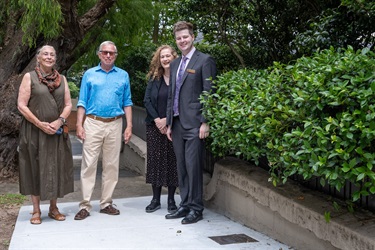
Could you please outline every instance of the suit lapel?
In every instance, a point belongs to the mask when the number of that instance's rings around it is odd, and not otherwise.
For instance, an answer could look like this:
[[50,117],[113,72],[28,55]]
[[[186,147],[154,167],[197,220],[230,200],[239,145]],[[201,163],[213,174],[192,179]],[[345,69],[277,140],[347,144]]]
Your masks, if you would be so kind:
[[[193,54],[191,59],[190,59],[188,64],[185,69],[183,76],[182,85],[183,85],[186,78],[188,74],[187,71],[187,69],[194,69],[194,66],[197,61],[199,57],[199,52],[197,49]],[[181,62],[181,59],[180,60]]]
[[[172,63],[171,65],[171,71],[175,73],[170,74],[172,75],[172,79],[171,77],[170,81],[172,89],[173,97],[175,93],[176,83],[176,81],[178,72],[177,72],[179,64],[180,64],[182,57],[177,58],[175,61],[173,61],[173,65]],[[175,62],[176,60],[176,63],[174,63]]]

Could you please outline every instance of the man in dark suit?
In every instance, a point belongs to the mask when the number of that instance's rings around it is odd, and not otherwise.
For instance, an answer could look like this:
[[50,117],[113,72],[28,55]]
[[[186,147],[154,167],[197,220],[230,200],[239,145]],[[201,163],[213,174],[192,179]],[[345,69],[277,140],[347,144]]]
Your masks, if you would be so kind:
[[203,202],[203,174],[204,140],[209,134],[209,126],[205,118],[202,114],[202,105],[199,98],[203,91],[211,91],[211,81],[216,78],[217,71],[214,59],[208,55],[201,52],[196,49],[193,44],[194,41],[193,24],[181,20],[174,25],[173,33],[178,47],[182,53],[182,57],[174,60],[170,65],[171,73],[170,80],[171,86],[169,90],[167,109],[167,136],[172,141],[177,160],[177,168],[181,201],[179,208],[176,212],[166,215],[166,219],[170,219],[183,218],[181,224],[188,224],[195,223],[203,218],[202,213],[204,209]]

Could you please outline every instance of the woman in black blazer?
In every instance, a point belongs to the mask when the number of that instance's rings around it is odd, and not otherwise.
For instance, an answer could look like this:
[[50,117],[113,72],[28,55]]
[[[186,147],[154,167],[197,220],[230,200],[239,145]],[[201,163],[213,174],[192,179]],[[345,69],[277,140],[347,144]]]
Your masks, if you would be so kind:
[[166,114],[168,93],[170,72],[170,62],[177,58],[177,53],[173,48],[167,45],[161,45],[155,52],[150,64],[150,69],[147,75],[149,80],[144,99],[144,103],[147,112],[147,116],[145,120],[146,124],[147,160],[146,183],[152,184],[153,197],[150,204],[144,209],[149,213],[158,210],[161,206],[160,199],[162,186],[168,187],[168,213],[177,210],[174,197],[175,192],[178,185],[177,169],[176,164],[176,158],[173,149],[172,142],[168,140],[166,133],[167,129],[166,124]]

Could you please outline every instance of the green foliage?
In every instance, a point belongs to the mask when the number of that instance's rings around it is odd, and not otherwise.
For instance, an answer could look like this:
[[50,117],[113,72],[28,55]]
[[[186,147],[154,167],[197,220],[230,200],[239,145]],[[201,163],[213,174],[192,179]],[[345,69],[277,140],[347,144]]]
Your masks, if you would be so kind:
[[0,205],[8,205],[17,204],[17,205],[24,204],[22,203],[26,200],[26,196],[19,194],[14,194],[8,193],[10,194],[1,194],[0,197]]
[[241,65],[238,64],[237,59],[227,46],[219,45],[220,44],[211,45],[204,43],[195,44],[195,46],[201,51],[210,55],[215,59],[218,72],[226,72],[232,70],[236,70],[241,68]]
[[206,115],[210,121],[213,152],[218,155],[234,154],[256,162],[262,157],[267,157],[270,166],[271,180],[275,183],[286,182],[289,177],[295,174],[301,175],[307,180],[318,176],[322,185],[329,184],[339,190],[349,181],[359,186],[353,194],[352,200],[357,201],[360,197],[375,193],[375,175],[373,168],[375,161],[375,150],[373,143],[375,136],[375,101],[373,97],[375,89],[375,54],[367,49],[355,52],[352,47],[337,51],[330,49],[316,53],[311,57],[302,57],[293,64],[289,65],[274,64],[274,66],[264,70],[241,70],[220,75],[215,83],[216,92],[206,98]]
[[260,142],[261,134],[257,133],[258,129],[254,119],[258,119],[256,114],[261,115],[265,109],[262,104],[261,106],[252,105],[251,100],[262,97],[260,92],[258,97],[255,84],[257,79],[265,78],[267,74],[265,71],[250,71],[245,69],[237,71],[231,71],[223,75],[219,76],[215,83],[216,93],[208,97],[206,101],[206,117],[213,121],[210,124],[210,136],[213,140],[210,146],[214,153],[221,157],[228,154],[232,155],[243,156],[248,159],[258,159],[267,152],[262,148]]
[[[83,51],[86,53],[81,54],[77,61],[72,66],[70,70],[71,75],[74,76],[79,75],[83,68],[90,68],[99,64],[99,60],[96,52],[101,42],[109,40],[114,42],[116,44],[118,52],[118,56],[116,60],[116,66],[122,67],[122,63],[128,60],[127,55],[131,50],[136,49],[145,41],[148,41],[151,36],[150,31],[152,27],[152,14],[153,8],[151,0],[138,0],[136,1],[125,0],[121,1],[117,1],[115,6],[109,10],[107,16],[98,22],[98,26],[94,29],[90,30],[80,45],[77,49],[79,51]],[[96,1],[89,0],[91,1],[80,1],[78,5],[79,13],[85,13]],[[127,64],[133,64],[130,60]]]
[[348,212],[353,213],[354,213],[354,204],[353,203],[349,201],[348,203],[347,201],[347,206]]
[[341,4],[344,6],[348,7],[350,10],[357,11],[361,10],[366,12],[375,10],[375,2],[371,0],[360,0],[362,1],[354,0],[341,0]]
[[146,86],[147,88],[147,82],[146,75],[149,69],[149,64],[151,60],[153,52],[156,50],[157,46],[151,43],[145,43],[139,46],[133,46],[132,49],[125,51],[124,60],[118,62],[118,65],[128,72],[130,77],[132,96],[132,100],[135,105],[143,107],[143,102]]
[[181,16],[177,9],[179,5],[179,1],[173,0],[154,0],[153,3],[153,27],[151,30],[152,42],[156,44],[175,44],[172,29],[172,25],[176,22],[180,20]]
[[79,89],[75,83],[74,82],[70,82],[70,80],[68,83],[71,96],[71,98],[77,98],[79,94]]
[[329,223],[331,219],[331,215],[329,211],[326,211],[324,214],[325,219],[327,223]]
[[204,34],[204,38],[212,44],[219,44],[227,46],[237,59],[237,63],[244,67],[259,68],[265,68],[272,65],[274,61],[287,63],[304,55],[310,55],[319,49],[326,49],[332,46],[336,48],[351,46],[358,50],[367,47],[373,48],[375,41],[373,21],[375,17],[375,2],[370,0],[363,1],[349,0],[336,1],[332,0],[326,1],[300,1],[296,0],[282,1],[276,1],[260,0],[255,2],[244,0],[179,0],[177,12],[181,15],[181,19],[187,20],[195,24],[197,29]]
[[36,1],[22,0],[13,0],[14,6],[16,8],[24,8],[25,10],[23,13],[21,20],[22,31],[24,31],[23,42],[28,44],[31,47],[35,46],[36,39],[42,34],[47,40],[58,36],[61,30],[61,25],[63,21],[63,15],[62,17],[61,7],[58,1],[54,0],[40,0]]
[[372,48],[375,42],[375,38],[373,34],[375,30],[372,21],[375,17],[375,3],[372,1],[360,1],[361,3],[357,1],[342,1],[343,5],[339,8],[330,8],[323,11],[320,14],[308,21],[309,25],[308,29],[298,34],[292,43],[296,51],[296,55],[309,54],[320,49],[327,49],[332,46],[336,48],[345,47],[349,45],[353,47],[355,50],[365,48]]
[[307,22],[310,19],[320,14],[321,10],[329,8],[330,4],[323,1],[314,1],[314,5],[309,2],[293,0],[289,1],[274,1],[260,0],[255,3],[251,1],[243,0],[209,0],[205,1],[195,0],[181,1],[178,12],[182,15],[182,18],[193,22],[204,35],[205,39],[211,43],[217,43],[225,45],[229,47],[234,55],[236,55],[238,64],[253,68],[264,68],[270,65],[275,61],[287,62],[296,57],[295,48],[291,43],[297,34],[308,29]]
[[335,211],[339,211],[340,209],[340,205],[335,201],[333,201],[333,206],[335,210]]

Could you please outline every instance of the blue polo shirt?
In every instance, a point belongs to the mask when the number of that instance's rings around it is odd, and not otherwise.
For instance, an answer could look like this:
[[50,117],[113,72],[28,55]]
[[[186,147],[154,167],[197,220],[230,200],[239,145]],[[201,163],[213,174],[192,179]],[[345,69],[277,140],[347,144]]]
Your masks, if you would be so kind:
[[125,71],[115,66],[108,72],[104,71],[99,65],[89,69],[84,74],[81,83],[79,99],[76,107],[83,107],[86,111],[86,115],[90,114],[106,118],[116,117],[124,114],[124,107],[133,105],[131,98],[130,82],[128,73]]

